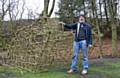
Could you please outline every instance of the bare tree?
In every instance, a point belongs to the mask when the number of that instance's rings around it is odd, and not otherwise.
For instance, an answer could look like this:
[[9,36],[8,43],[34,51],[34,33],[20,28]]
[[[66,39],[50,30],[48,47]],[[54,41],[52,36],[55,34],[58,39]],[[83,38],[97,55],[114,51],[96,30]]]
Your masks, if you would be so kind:
[[37,18],[36,17],[36,16],[33,10],[28,8],[27,7],[28,15],[27,13],[28,19],[29,20]]
[[55,4],[55,0],[53,0],[52,8],[51,9],[48,15],[49,18],[51,16],[54,9]]
[[50,8],[50,12],[48,12],[50,0],[44,0],[44,7],[43,16],[48,17],[50,17],[51,16],[54,9],[55,4],[55,0],[53,0],[51,10]]
[[0,16],[1,20],[4,20],[5,16],[10,8],[9,3],[8,5],[8,0],[0,0],[1,7],[0,8]]
[[116,56],[117,54],[117,26],[116,22],[117,10],[117,2],[118,4],[117,0],[107,0],[109,12],[109,17],[111,22],[110,22],[112,33],[112,56]]
[[13,2],[14,3],[13,1],[9,0],[9,11],[8,9],[10,21],[12,22],[13,18],[12,20],[12,12],[14,8]]
[[103,55],[102,52],[102,42],[100,28],[100,24],[99,17],[97,11],[97,7],[96,0],[92,0],[91,2],[92,6],[91,5],[92,9],[93,14],[92,12],[93,15],[94,20],[95,19],[94,23],[96,26],[96,28],[98,36],[99,48],[99,56],[101,59]]
[[20,19],[24,18],[23,17],[23,14],[25,10],[25,2],[26,1],[22,0],[23,4],[22,5],[22,9],[20,15]]
[[11,21],[12,19],[16,20],[16,19],[19,14],[19,4],[20,0],[0,0],[0,5],[1,3],[2,7],[0,7],[0,14],[1,20],[4,20],[5,16],[8,14]]
[[14,3],[13,6],[14,7],[12,11],[13,19],[13,20],[17,20],[17,18],[19,14],[20,10],[19,9],[20,4],[19,6],[20,1],[18,0],[17,0],[12,3]]
[[104,8],[106,18],[107,24],[108,25],[109,24],[108,11],[107,4],[107,0],[103,0]]

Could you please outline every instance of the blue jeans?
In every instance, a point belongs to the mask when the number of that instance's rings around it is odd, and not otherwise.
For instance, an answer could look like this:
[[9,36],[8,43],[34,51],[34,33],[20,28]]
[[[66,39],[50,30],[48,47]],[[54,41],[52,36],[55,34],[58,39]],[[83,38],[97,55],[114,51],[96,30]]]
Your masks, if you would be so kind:
[[77,68],[78,56],[80,51],[78,50],[82,49],[82,63],[83,69],[88,69],[88,56],[87,45],[86,40],[83,40],[78,42],[74,41],[73,47],[73,51],[74,49],[72,60],[71,69],[76,70],[77,70]]

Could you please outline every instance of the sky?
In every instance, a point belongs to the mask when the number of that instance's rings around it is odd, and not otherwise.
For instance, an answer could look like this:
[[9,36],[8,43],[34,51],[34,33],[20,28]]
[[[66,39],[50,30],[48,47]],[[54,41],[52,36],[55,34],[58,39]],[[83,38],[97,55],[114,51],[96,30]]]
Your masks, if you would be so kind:
[[[23,10],[21,9],[22,7],[23,2],[21,1],[25,1],[25,8],[23,16],[23,19],[27,19],[28,18],[28,14],[32,12],[35,17],[37,18],[42,11],[43,11],[44,7],[44,0],[20,0],[19,7],[20,12],[19,13]],[[55,13],[56,12],[58,11],[58,1],[60,0],[56,0],[56,1],[55,5],[54,10],[51,17],[55,17],[56,16]],[[5,20],[9,20],[9,16],[8,14],[5,16]],[[50,6],[49,11],[51,7],[51,4],[53,0],[50,0],[50,3],[49,8]],[[19,18],[20,14],[19,16],[18,14],[18,20]],[[15,13],[15,10],[14,11]],[[16,10],[16,12],[17,12],[17,11]]]
[[[25,10],[23,15],[23,19],[27,19],[28,18],[28,14],[30,14],[32,12],[35,17],[36,18],[37,18],[39,14],[43,11],[44,5],[44,0],[18,0],[21,1],[21,3],[19,5],[19,10],[22,11],[21,8],[22,6],[22,1],[25,1]],[[59,0],[54,0],[56,1],[55,6],[53,13],[51,17],[55,17],[56,16],[55,13],[56,12],[58,11],[58,4]],[[5,18],[5,20],[9,20],[9,18],[8,13]],[[50,7],[51,5],[51,4],[53,0],[50,0]],[[119,5],[118,9],[119,7],[118,14],[120,14],[119,12],[120,10],[119,6],[120,7]],[[120,3],[119,4],[120,6]],[[15,11],[14,10],[14,12],[15,12]],[[18,18],[19,18],[19,17],[18,16]]]
[[[44,7],[44,0],[25,0],[26,6],[26,8],[27,8],[34,12],[36,15],[36,13],[39,14],[43,11]],[[51,17],[55,17],[55,12],[59,11],[58,10],[58,1],[60,0],[56,0],[56,1],[53,13]],[[49,10],[51,8],[51,4],[53,0],[50,0],[50,6]],[[26,9],[26,13],[27,13],[27,9]],[[25,13],[25,15],[26,15],[26,14]]]

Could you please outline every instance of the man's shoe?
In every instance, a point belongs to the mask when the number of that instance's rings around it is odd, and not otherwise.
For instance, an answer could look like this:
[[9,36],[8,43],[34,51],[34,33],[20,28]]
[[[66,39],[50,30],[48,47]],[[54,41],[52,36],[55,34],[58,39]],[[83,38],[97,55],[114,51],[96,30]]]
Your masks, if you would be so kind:
[[69,74],[74,73],[74,71],[75,70],[71,69],[66,72]]
[[88,73],[87,69],[83,69],[81,73],[83,75],[87,74]]

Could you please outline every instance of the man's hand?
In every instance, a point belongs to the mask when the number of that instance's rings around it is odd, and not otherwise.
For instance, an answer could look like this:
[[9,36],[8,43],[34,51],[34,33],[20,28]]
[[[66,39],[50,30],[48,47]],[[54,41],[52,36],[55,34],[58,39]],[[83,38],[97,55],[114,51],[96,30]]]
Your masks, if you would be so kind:
[[59,22],[59,24],[64,25],[66,24],[63,22]]
[[92,45],[90,44],[87,46],[90,48],[92,48]]

